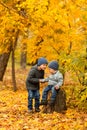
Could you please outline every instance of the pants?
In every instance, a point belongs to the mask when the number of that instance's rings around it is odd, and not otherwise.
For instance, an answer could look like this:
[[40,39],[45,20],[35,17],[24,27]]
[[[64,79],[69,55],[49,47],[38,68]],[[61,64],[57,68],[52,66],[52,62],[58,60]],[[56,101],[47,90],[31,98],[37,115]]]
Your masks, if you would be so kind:
[[35,99],[35,103],[34,107],[37,108],[39,108],[40,99],[40,95],[39,90],[28,90],[28,109],[32,110],[33,108],[33,99]]
[[54,101],[56,97],[57,93],[57,92],[54,87],[53,85],[48,85],[43,91],[42,96],[42,100],[47,100],[47,96],[49,91],[51,90],[52,92],[51,99],[49,99]]

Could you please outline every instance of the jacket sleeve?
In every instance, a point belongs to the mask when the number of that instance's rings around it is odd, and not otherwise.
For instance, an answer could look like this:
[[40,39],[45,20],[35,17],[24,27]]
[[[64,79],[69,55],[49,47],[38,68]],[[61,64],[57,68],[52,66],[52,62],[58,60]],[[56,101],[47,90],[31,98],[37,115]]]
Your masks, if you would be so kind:
[[49,80],[49,78],[44,78],[46,79],[40,79],[41,84],[42,83],[50,81]]
[[57,86],[60,87],[63,85],[63,76],[60,72],[58,76],[58,81]]
[[39,83],[39,79],[37,78],[36,77],[36,73],[34,69],[31,69],[29,73],[27,78],[27,82],[35,83]]

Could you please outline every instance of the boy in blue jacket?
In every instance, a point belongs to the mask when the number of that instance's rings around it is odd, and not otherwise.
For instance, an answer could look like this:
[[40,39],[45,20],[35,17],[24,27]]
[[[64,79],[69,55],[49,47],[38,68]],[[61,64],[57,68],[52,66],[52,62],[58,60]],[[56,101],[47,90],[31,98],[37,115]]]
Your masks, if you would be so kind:
[[48,82],[48,86],[44,89],[42,95],[42,99],[40,105],[47,105],[47,96],[49,91],[51,90],[52,92],[51,99],[50,97],[49,105],[54,105],[57,93],[57,92],[62,85],[63,83],[63,77],[62,73],[57,69],[59,69],[59,65],[57,61],[54,60],[52,61],[48,64],[49,70],[51,75],[48,76],[50,77],[43,79],[39,80],[43,83],[44,82]]

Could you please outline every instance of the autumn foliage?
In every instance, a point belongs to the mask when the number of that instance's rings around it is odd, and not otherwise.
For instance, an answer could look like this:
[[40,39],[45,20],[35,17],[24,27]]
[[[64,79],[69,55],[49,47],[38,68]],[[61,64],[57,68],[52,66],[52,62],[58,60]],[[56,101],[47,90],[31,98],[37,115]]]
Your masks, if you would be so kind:
[[[87,129],[87,111],[85,110],[82,111],[83,107],[83,105],[80,111],[79,106],[75,106],[79,103],[80,105],[80,100],[78,103],[78,101],[75,96],[76,96],[75,90],[71,90],[73,89],[72,85],[67,84],[70,82],[71,82],[69,78],[65,80],[66,84],[63,87],[65,90],[67,94],[67,110],[62,113],[52,112],[54,113],[48,113],[46,114],[42,112],[42,106],[41,108],[40,106],[41,112],[39,113],[34,112],[33,114],[32,114],[28,112],[27,103],[27,98],[28,94],[26,90],[25,81],[26,76],[28,71],[28,69],[24,70],[18,69],[16,72],[17,84],[18,90],[15,92],[14,93],[12,89],[11,70],[9,69],[7,69],[4,79],[4,83],[0,83],[0,129],[3,130],[34,130],[32,129],[39,130],[47,130],[45,129],[52,130],[83,130]],[[41,85],[40,89],[40,93],[42,94],[42,90],[45,86],[46,85]],[[76,86],[75,83],[74,86]]]
[[1,90],[0,93],[0,125],[0,129],[3,130],[35,130],[47,130],[45,129],[52,130],[83,130],[87,129],[87,114],[85,114],[85,113],[70,109],[67,110],[65,114],[59,113],[53,112],[55,113],[50,114],[46,114],[42,113],[43,112],[37,113],[29,114],[27,110],[27,92],[25,91],[19,91],[15,93],[11,91],[8,90],[4,91],[4,95]]
[[[3,130],[33,130],[33,129],[38,130],[52,130],[50,129],[57,130],[86,130],[87,128],[87,68],[87,4],[86,0],[13,0],[15,1],[9,0],[0,0],[0,72],[1,74],[5,62],[2,62],[2,57],[5,53],[11,55],[14,50],[14,56],[16,63],[16,79],[18,92],[12,92],[12,80],[10,76],[11,69],[11,65],[9,65],[12,61],[9,56],[8,67],[7,64],[4,66],[9,68],[5,69],[3,75],[4,75],[3,82],[0,83],[0,106],[1,104],[0,111],[0,129]],[[64,74],[64,83],[63,87],[66,92],[67,96],[67,104],[68,110],[64,113],[60,114],[55,112],[51,114],[35,113],[31,115],[27,112],[27,93],[25,89],[25,80],[28,72],[29,66],[24,70],[19,67],[20,62],[22,62],[23,58],[25,62],[24,67],[27,65],[31,65],[35,64],[38,58],[43,56],[46,57],[49,61],[55,59],[59,62],[60,67],[60,71]],[[42,88],[44,87],[43,85],[40,91],[42,94]]]

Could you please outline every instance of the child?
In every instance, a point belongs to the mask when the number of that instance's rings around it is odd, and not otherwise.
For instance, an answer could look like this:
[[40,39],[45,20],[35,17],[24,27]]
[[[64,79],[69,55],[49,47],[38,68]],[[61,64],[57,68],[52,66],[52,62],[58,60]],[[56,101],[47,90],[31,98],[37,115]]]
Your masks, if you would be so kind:
[[40,105],[47,105],[47,96],[49,91],[51,90],[52,92],[51,98],[49,102],[49,105],[54,105],[57,92],[57,89],[58,91],[61,86],[62,86],[63,82],[63,75],[59,72],[58,68],[59,68],[58,62],[54,60],[52,61],[48,64],[49,70],[51,74],[48,78],[39,80],[42,82],[48,82],[48,86],[44,89],[42,95],[42,99]]
[[31,68],[27,78],[26,81],[26,85],[28,92],[28,108],[29,112],[33,112],[33,97],[35,100],[35,111],[38,112],[40,111],[39,106],[40,94],[39,94],[40,80],[42,78],[44,78],[44,70],[45,70],[48,63],[46,59],[42,57],[40,59],[39,57],[37,64]]

